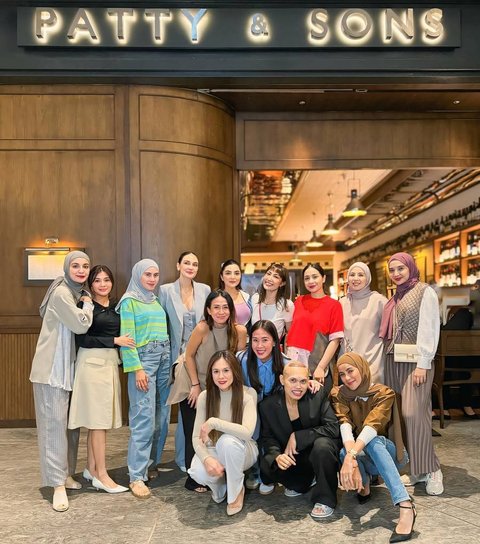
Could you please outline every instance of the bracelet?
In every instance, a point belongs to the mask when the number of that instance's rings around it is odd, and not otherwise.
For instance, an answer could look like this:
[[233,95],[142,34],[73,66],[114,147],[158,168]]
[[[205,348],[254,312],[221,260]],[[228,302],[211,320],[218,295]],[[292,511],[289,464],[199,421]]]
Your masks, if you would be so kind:
[[353,448],[351,449],[346,453],[348,453],[352,456],[355,461],[358,454],[358,452],[354,449]]
[[198,386],[201,384],[199,383],[195,383],[197,384],[192,384],[191,387]]

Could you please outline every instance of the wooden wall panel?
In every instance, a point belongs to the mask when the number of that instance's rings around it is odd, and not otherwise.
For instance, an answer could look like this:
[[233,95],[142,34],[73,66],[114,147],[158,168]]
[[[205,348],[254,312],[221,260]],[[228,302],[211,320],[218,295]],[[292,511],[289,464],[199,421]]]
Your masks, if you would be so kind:
[[0,162],[3,180],[0,186],[0,201],[16,205],[6,205],[0,216],[0,231],[9,233],[7,240],[0,245],[0,260],[9,263],[8,287],[2,297],[2,316],[38,315],[38,306],[45,291],[45,287],[25,287],[23,283],[23,247],[44,246],[45,236],[59,236],[61,246],[86,247],[93,262],[101,261],[115,268],[116,262],[116,230],[115,179],[112,174],[115,170],[114,151],[0,151]]
[[142,152],[140,160],[141,182],[142,254],[157,259],[161,266],[161,282],[173,280],[176,274],[175,264],[180,253],[185,250],[193,250],[198,254],[200,265],[199,278],[209,284],[216,287],[220,262],[233,255],[232,178],[231,168],[221,163],[201,157],[148,152]]
[[115,139],[114,110],[114,94],[106,95],[60,94],[44,94],[34,95],[26,94],[19,89],[19,94],[0,94],[0,139],[35,140],[58,139]]
[[364,114],[271,114],[237,114],[237,155],[236,164],[239,169],[274,168],[294,169],[379,167],[384,168],[402,168],[426,166],[455,166],[464,167],[478,165],[480,158],[480,121],[478,116],[465,114],[455,117],[451,114],[438,115]]
[[192,144],[223,152],[232,160],[234,151],[231,130],[231,117],[225,109],[215,104],[202,100],[202,96],[196,93],[192,93],[186,97],[141,95],[139,102],[139,114],[140,122],[139,140],[161,141]]
[[[2,374],[0,424],[34,420],[32,389],[28,377],[40,324],[38,307],[46,288],[23,286],[23,247],[42,247],[46,236],[59,236],[61,246],[86,247],[94,264],[105,263],[113,268],[117,281],[117,295],[123,292],[133,263],[141,256],[149,255],[159,260],[163,281],[173,280],[176,274],[175,263],[179,252],[188,247],[198,251],[202,261],[200,279],[215,284],[220,260],[239,254],[238,237],[234,234],[237,208],[232,195],[236,181],[233,174],[234,124],[232,115],[221,102],[191,91],[151,87],[46,85],[40,86],[0,86],[0,230],[4,237],[0,246],[0,258],[4,266],[0,267],[0,367]],[[122,375],[124,419],[127,415],[126,376]]]
[[30,372],[31,363],[35,350],[38,334],[0,334],[0,373],[1,377],[0,384],[0,424],[13,420],[14,421],[24,420],[31,421],[35,419],[32,387],[28,379]]
[[[123,290],[129,266],[129,234],[125,200],[125,89],[108,86],[59,86],[0,86],[0,231],[3,237],[0,246],[0,259],[4,264],[0,269],[0,366],[2,378],[0,409],[0,422],[7,425],[20,420],[29,421],[34,417],[31,385],[28,379],[37,336],[41,324],[37,308],[47,288],[24,286],[23,247],[43,247],[45,236],[59,236],[61,246],[85,247],[94,264],[102,262],[112,267],[118,281],[118,292]],[[125,393],[122,400],[126,406]]]
[[240,248],[236,231],[239,224],[238,207],[234,201],[233,192],[236,187],[233,170],[234,132],[234,118],[221,102],[192,91],[149,87],[130,87],[130,163],[132,243],[132,261],[148,256],[160,262],[161,283],[175,280],[177,274],[175,265],[179,254],[186,249],[198,252],[200,263],[199,280],[216,286],[219,266],[224,258],[239,257]]

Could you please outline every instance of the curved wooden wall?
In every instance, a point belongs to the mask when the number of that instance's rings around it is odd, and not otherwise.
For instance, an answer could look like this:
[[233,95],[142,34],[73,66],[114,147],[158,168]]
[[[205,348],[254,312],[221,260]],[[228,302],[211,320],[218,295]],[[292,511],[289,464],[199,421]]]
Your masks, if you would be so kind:
[[219,101],[195,92],[179,89],[148,87],[131,87],[129,96],[130,108],[130,134],[132,225],[132,260],[148,256],[157,257],[161,265],[161,282],[172,281],[176,276],[175,262],[182,251],[191,250],[197,252],[200,263],[199,280],[216,287],[219,263],[227,258],[239,255],[240,249],[234,225],[238,216],[237,201],[233,196],[236,187],[233,168],[234,160],[234,120],[228,109]]
[[59,236],[61,246],[85,247],[95,264],[101,262],[112,267],[117,279],[117,296],[124,289],[132,264],[141,257],[157,259],[161,267],[162,282],[174,280],[176,273],[175,263],[179,253],[187,248],[198,251],[201,262],[200,280],[213,283],[221,260],[240,253],[234,226],[237,215],[233,167],[234,157],[234,123],[231,113],[219,102],[191,91],[149,87],[59,85],[55,86],[0,86],[0,230],[2,234],[0,280],[0,371],[1,378],[0,425],[30,424],[34,418],[32,391],[28,377],[40,324],[37,310],[46,288],[24,286],[22,251],[24,247],[41,247],[46,236]]

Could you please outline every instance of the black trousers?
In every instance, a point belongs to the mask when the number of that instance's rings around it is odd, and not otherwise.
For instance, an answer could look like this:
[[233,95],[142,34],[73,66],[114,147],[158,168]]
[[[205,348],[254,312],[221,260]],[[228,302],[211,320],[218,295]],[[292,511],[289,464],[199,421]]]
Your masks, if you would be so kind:
[[332,373],[330,370],[327,376],[324,380],[324,384],[323,386],[326,392],[329,393],[333,386],[333,378]]
[[[190,468],[192,460],[195,454],[192,442],[192,438],[196,414],[196,409],[189,406],[187,398],[180,403],[180,409],[182,417],[185,440],[185,465],[187,470]],[[192,490],[200,486],[188,475],[185,485],[186,488]]]
[[318,437],[312,447],[306,449],[295,456],[296,465],[282,471],[275,462],[270,466],[262,455],[260,459],[260,465],[261,479],[265,484],[280,483],[288,489],[292,489],[300,493],[306,493],[309,489],[314,478],[316,482],[312,488],[311,499],[313,504],[320,503],[335,509],[337,502],[336,493],[338,485],[337,473],[339,469],[339,453],[340,441],[325,437]]

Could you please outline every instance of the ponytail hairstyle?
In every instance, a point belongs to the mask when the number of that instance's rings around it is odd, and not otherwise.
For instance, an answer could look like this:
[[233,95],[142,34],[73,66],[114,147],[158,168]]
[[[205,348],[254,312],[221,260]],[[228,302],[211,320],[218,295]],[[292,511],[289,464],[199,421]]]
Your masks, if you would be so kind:
[[[305,273],[308,268],[313,268],[317,271],[318,271],[320,275],[324,278],[326,277],[326,273],[322,266],[317,262],[313,263],[311,263],[313,262],[309,263],[303,268],[302,273],[302,279],[304,282],[304,277]],[[324,282],[322,289],[325,294],[327,294],[325,288],[325,284]]]

